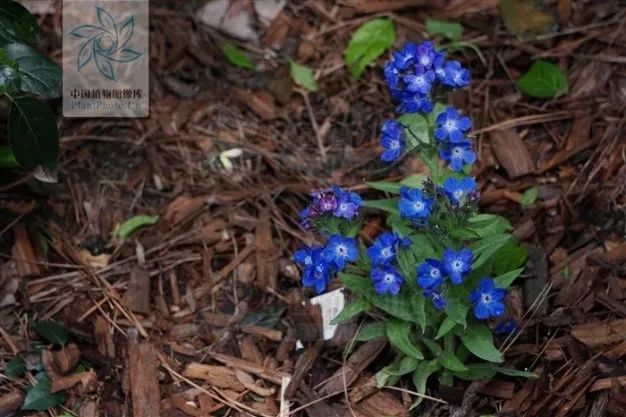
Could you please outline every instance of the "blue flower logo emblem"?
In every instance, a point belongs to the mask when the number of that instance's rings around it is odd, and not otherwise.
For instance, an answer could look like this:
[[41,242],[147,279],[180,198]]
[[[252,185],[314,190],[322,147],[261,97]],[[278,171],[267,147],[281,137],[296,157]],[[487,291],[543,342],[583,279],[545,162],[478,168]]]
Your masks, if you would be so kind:
[[71,30],[70,35],[86,40],[81,44],[77,59],[77,66],[78,72],[93,60],[100,73],[111,81],[116,79],[114,63],[129,63],[140,58],[143,54],[127,46],[133,35],[135,20],[131,14],[119,27],[112,15],[100,7],[95,7],[100,26],[92,25],[81,25]]

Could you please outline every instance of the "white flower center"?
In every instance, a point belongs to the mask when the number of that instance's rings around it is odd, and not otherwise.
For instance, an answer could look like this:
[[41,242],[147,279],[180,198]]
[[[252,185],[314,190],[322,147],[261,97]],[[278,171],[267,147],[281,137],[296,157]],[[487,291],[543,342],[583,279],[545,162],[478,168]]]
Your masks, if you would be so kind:
[[492,302],[492,299],[491,294],[486,293],[482,293],[481,296],[481,303],[483,303],[488,304]]
[[455,158],[459,158],[461,157],[463,153],[463,149],[459,147],[455,147],[454,149],[453,147],[452,153]]
[[460,260],[456,260],[452,262],[452,269],[455,271],[459,271],[462,269],[463,265],[463,264]]
[[424,208],[424,203],[421,201],[417,201],[413,203],[413,207],[415,211],[422,211]]
[[400,147],[400,142],[397,140],[392,140],[390,144],[390,149],[399,149]]
[[307,256],[304,260],[305,265],[311,265],[312,263],[312,258],[311,256]]
[[395,278],[393,274],[388,273],[384,275],[383,279],[385,283],[390,284],[394,281]]
[[387,258],[391,257],[392,254],[390,248],[386,247],[382,249],[381,254],[384,258]]
[[337,254],[341,256],[345,256],[347,252],[347,248],[343,245],[338,245],[336,248],[336,250]]
[[420,58],[420,64],[424,66],[426,66],[430,65],[431,60],[430,59],[427,55],[422,55]]
[[450,131],[456,130],[457,126],[456,120],[448,119],[447,119],[443,126],[443,128],[448,132],[452,132]]
[[463,193],[464,194],[462,190],[455,190],[453,194],[456,199],[459,200],[463,197]]
[[433,278],[439,278],[441,274],[440,273],[439,269],[435,268],[432,268],[430,271],[430,276]]

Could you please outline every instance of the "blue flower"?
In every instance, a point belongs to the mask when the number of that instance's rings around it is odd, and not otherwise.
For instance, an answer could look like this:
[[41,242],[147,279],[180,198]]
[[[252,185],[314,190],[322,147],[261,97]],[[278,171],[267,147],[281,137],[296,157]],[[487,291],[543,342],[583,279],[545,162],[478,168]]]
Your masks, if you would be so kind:
[[420,189],[404,187],[404,186],[400,188],[400,198],[398,203],[398,207],[402,218],[412,220],[418,220],[426,218],[431,214],[433,204],[433,200],[425,195]]
[[308,247],[304,246],[294,253],[293,257],[293,261],[301,267],[306,268],[312,266],[314,262],[314,259],[319,259],[322,250],[321,246]]
[[373,281],[375,290],[378,295],[384,295],[386,294],[397,295],[399,292],[404,280],[398,271],[392,266],[389,265],[377,268],[374,268],[371,272],[371,278]]
[[427,289],[439,287],[443,283],[442,264],[438,260],[432,259],[426,259],[424,263],[420,264],[417,268],[417,284],[422,288]]
[[405,144],[403,127],[395,120],[391,119],[386,121],[382,124],[380,143],[384,150],[381,155],[381,159],[386,162],[394,161],[399,158],[403,150]]
[[424,298],[425,297],[432,301],[434,307],[438,310],[442,310],[446,307],[447,303],[444,297],[441,292],[434,288],[430,288],[423,291]]
[[463,169],[463,164],[473,164],[476,160],[476,153],[472,150],[472,145],[470,141],[461,141],[463,142],[456,143],[444,144],[439,152],[441,159],[445,161],[452,170],[459,172]]
[[442,262],[444,271],[450,278],[453,284],[458,285],[463,284],[463,278],[470,272],[473,259],[473,253],[471,249],[467,248],[463,248],[462,250],[456,251],[452,249],[446,249],[443,254],[443,258]]
[[334,184],[331,188],[336,198],[336,207],[333,213],[334,216],[350,220],[357,216],[359,210],[362,205],[362,199],[357,193],[343,190]]
[[425,68],[429,69],[433,66],[436,56],[436,51],[432,42],[430,41],[426,41],[418,45],[416,49],[415,58],[416,63],[420,65]]
[[393,53],[393,59],[392,61],[395,68],[400,71],[405,70],[415,63],[415,59],[418,52],[418,47],[415,43],[407,42],[402,49]]
[[465,140],[465,134],[471,127],[471,119],[466,116],[461,116],[454,107],[448,107],[445,111],[441,112],[436,118],[436,122],[437,126],[434,131],[434,136],[437,141],[443,141],[448,140],[451,142],[458,143]]
[[501,316],[504,312],[504,305],[503,301],[506,295],[506,289],[496,287],[494,281],[490,278],[483,278],[479,283],[477,288],[471,293],[471,300],[474,306],[474,315],[479,319],[486,319],[490,317],[496,317]]
[[399,72],[392,60],[385,65],[384,70],[384,76],[388,86],[391,89],[397,89],[399,85]]
[[465,177],[461,179],[451,178],[446,179],[443,184],[443,188],[450,201],[455,205],[459,205],[462,199],[468,195],[468,194],[476,192],[476,184],[475,180],[471,177]]
[[323,292],[332,278],[333,268],[320,256],[315,259],[313,264],[305,269],[302,276],[302,284],[306,287],[312,287],[315,291],[318,294]]
[[338,270],[343,270],[347,262],[353,262],[357,260],[358,256],[358,251],[355,239],[338,235],[331,235],[328,240],[327,244],[322,253],[322,257]]
[[447,61],[445,59],[445,52],[435,52],[433,63],[433,69],[437,77],[438,81],[442,82],[446,75],[445,70],[445,65]]
[[507,335],[511,333],[517,329],[517,322],[513,319],[508,319],[501,322],[496,326],[495,331],[496,334],[502,334]]
[[450,87],[454,87],[458,88],[467,86],[470,80],[469,79],[470,75],[469,70],[461,66],[461,64],[457,61],[453,60],[446,63],[444,67],[445,74],[441,79],[442,84]]
[[414,93],[407,91],[392,91],[392,96],[395,101],[399,103],[396,109],[396,113],[413,113],[417,112],[428,113],[434,108],[429,96],[418,93]]
[[417,92],[425,95],[430,93],[432,88],[432,84],[435,79],[435,74],[432,70],[428,70],[421,66],[418,66],[413,74],[407,75],[403,78],[406,84],[406,89],[410,92]]
[[368,248],[367,252],[373,266],[387,265],[395,259],[397,252],[398,238],[396,233],[384,232],[374,241],[373,245]]

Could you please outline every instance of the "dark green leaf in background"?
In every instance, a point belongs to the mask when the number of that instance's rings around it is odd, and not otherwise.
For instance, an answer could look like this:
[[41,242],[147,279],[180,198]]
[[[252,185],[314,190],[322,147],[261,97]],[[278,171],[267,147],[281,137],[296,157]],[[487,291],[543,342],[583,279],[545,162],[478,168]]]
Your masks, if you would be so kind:
[[14,61],[18,64],[21,81],[21,91],[27,92],[42,96],[49,98],[54,98],[59,97],[60,93],[59,89],[61,82],[61,72],[58,66],[32,47],[22,44],[13,43],[3,47],[6,58]]
[[20,377],[25,374],[27,370],[26,365],[23,359],[19,357],[16,357],[10,361],[6,364],[5,371],[6,375],[14,377]]
[[372,323],[369,323],[363,326],[359,332],[356,338],[357,341],[367,341],[386,337],[386,323],[382,322],[376,322]]
[[5,50],[0,49],[0,94],[3,94],[7,93],[12,95],[20,91],[21,79],[19,73],[19,68],[17,62],[16,62],[7,58]]
[[230,63],[238,67],[251,70],[255,69],[255,65],[249,58],[245,53],[235,46],[228,43],[224,43],[219,45],[222,52]]
[[395,42],[396,36],[395,26],[391,20],[384,18],[378,18],[365,23],[358,28],[351,37],[345,52],[345,62],[351,74],[354,78],[359,78],[364,71],[367,65],[375,60],[387,50]]
[[24,169],[33,169],[40,166],[54,170],[58,166],[59,146],[59,136],[55,116],[45,104],[31,97],[19,97],[14,99],[8,118],[8,135],[15,158]]
[[426,30],[430,36],[440,35],[444,36],[452,41],[457,41],[462,37],[463,31],[463,27],[459,23],[455,22],[450,22],[438,20],[437,19],[427,18],[426,21]]
[[36,376],[36,381],[35,385],[28,389],[22,408],[24,410],[33,410],[42,411],[47,409],[64,403],[67,399],[67,395],[64,392],[52,394],[50,393],[51,381],[46,374],[42,372]]
[[0,168],[12,168],[20,166],[15,157],[12,150],[9,146],[0,146]]
[[566,75],[555,65],[547,61],[539,60],[534,62],[528,71],[517,80],[517,84],[521,91],[532,97],[539,98],[550,98],[567,93],[569,88]]
[[56,322],[52,321],[40,321],[35,324],[35,329],[37,333],[51,343],[60,346],[62,346],[66,344],[69,338],[69,334],[66,328],[62,325]]
[[4,0],[0,2],[0,46],[12,43],[25,43],[34,44],[39,41],[40,33],[35,16],[31,14],[28,9],[17,2]]

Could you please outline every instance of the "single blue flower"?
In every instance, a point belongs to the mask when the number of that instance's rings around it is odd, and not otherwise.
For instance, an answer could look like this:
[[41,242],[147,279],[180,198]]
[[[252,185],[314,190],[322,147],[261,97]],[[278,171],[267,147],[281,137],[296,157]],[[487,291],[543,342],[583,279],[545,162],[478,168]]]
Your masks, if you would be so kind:
[[362,205],[362,199],[356,192],[346,191],[335,185],[331,187],[331,188],[336,198],[336,207],[333,213],[334,216],[350,220],[357,216],[359,210]]
[[381,160],[388,162],[398,159],[402,153],[405,144],[404,137],[404,133],[402,125],[395,120],[389,119],[384,122],[381,129],[380,143],[384,150],[381,156]]
[[400,188],[400,198],[398,204],[398,208],[403,219],[416,220],[427,218],[431,213],[433,206],[433,200],[425,195],[420,189],[406,187],[404,186]]
[[491,317],[496,317],[501,316],[504,312],[504,305],[503,301],[506,296],[506,289],[496,287],[494,281],[490,278],[483,278],[479,283],[477,288],[471,292],[471,300],[474,306],[474,314],[477,318],[482,320]]
[[433,63],[433,69],[439,82],[442,82],[446,75],[445,70],[445,66],[447,61],[445,59],[445,52],[435,52]]
[[322,257],[334,267],[339,270],[343,270],[347,262],[353,262],[357,260],[359,254],[355,239],[350,237],[345,237],[338,235],[331,235],[328,240],[327,244],[322,253]]
[[423,291],[423,295],[432,302],[434,307],[438,310],[441,310],[445,308],[447,304],[447,302],[445,298],[440,291],[434,288],[430,288]]
[[398,89],[400,79],[398,70],[395,66],[392,60],[385,65],[383,73],[388,86],[391,89]]
[[424,113],[428,113],[432,111],[434,107],[432,102],[429,96],[418,93],[413,93],[406,91],[395,94],[396,100],[399,104],[396,108],[396,112],[401,114],[408,113],[414,113],[419,112]]
[[434,131],[434,136],[437,141],[444,141],[449,140],[450,142],[457,143],[461,142],[465,140],[465,134],[471,127],[471,119],[466,116],[461,116],[455,108],[450,106],[436,117],[436,127]]
[[407,42],[402,49],[393,53],[393,59],[392,61],[394,66],[397,70],[401,71],[405,70],[415,63],[416,56],[418,53],[418,47],[415,43]]
[[391,265],[375,268],[371,272],[371,278],[373,281],[375,290],[378,295],[383,295],[387,294],[394,295],[398,294],[404,281],[404,280],[400,273]]
[[457,88],[464,87],[468,85],[470,76],[469,70],[463,67],[458,61],[453,60],[447,62],[444,68],[445,74],[441,80],[442,84],[450,87]]
[[471,177],[465,177],[461,179],[453,178],[449,178],[444,181],[443,186],[444,191],[448,197],[451,202],[455,205],[459,205],[462,199],[468,195],[472,193],[476,192],[476,184],[475,180]]
[[396,234],[388,232],[384,232],[374,241],[373,245],[368,248],[367,252],[373,266],[377,266],[390,264],[395,259],[397,252],[398,238]]
[[310,247],[304,246],[294,253],[293,257],[293,261],[301,267],[306,268],[312,266],[314,262],[314,259],[319,259],[321,252],[323,248],[320,246],[316,246]]
[[440,261],[433,259],[426,259],[424,263],[420,264],[417,268],[417,283],[420,287],[425,289],[436,288],[440,286],[443,282],[443,276],[442,269],[443,267]]
[[476,160],[476,154],[472,148],[472,143],[466,140],[458,143],[451,143],[443,145],[439,152],[441,159],[445,161],[452,170],[459,172],[463,169],[463,164],[473,164]]
[[312,287],[317,294],[322,293],[332,278],[333,268],[320,256],[315,259],[313,264],[305,269],[302,276],[302,285],[306,287]]
[[436,57],[436,51],[432,42],[430,41],[426,41],[417,46],[415,55],[415,59],[416,63],[429,70],[433,65]]
[[432,88],[432,84],[435,79],[435,74],[432,70],[426,69],[420,65],[416,69],[414,73],[405,76],[404,80],[406,84],[406,90],[410,92],[417,92],[426,95],[430,93]]
[[450,278],[453,284],[458,285],[462,284],[465,276],[470,272],[473,259],[473,253],[471,249],[467,248],[463,248],[462,250],[456,251],[452,249],[446,249],[443,254],[443,258],[442,262],[443,266],[443,270]]
[[496,326],[495,331],[496,334],[508,335],[517,329],[517,322],[513,319],[508,319],[501,322]]

